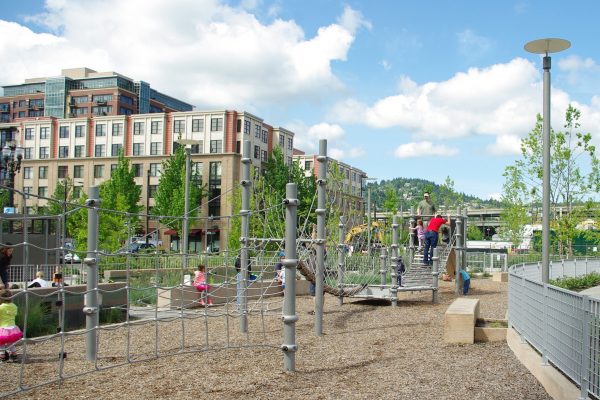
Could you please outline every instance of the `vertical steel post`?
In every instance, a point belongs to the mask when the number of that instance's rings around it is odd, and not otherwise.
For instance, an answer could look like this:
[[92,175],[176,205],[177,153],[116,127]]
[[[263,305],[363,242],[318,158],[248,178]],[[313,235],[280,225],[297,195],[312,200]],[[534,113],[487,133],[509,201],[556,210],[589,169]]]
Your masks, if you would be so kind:
[[385,247],[381,247],[380,252],[380,282],[382,289],[386,285],[387,271],[387,267],[386,263],[387,257],[387,250]]
[[97,354],[97,328],[99,324],[98,301],[98,238],[99,222],[98,207],[100,206],[99,189],[97,186],[91,186],[88,191],[88,200],[85,202],[88,207],[88,227],[87,250],[87,256],[84,261],[86,268],[87,281],[83,312],[86,316],[86,361],[92,361],[96,360]]
[[315,286],[316,290],[315,297],[315,334],[319,336],[323,335],[323,329],[322,324],[323,314],[324,294],[323,289],[324,285],[325,253],[326,195],[327,173],[327,141],[322,138],[319,142],[319,154],[317,158],[318,166],[317,193],[317,207],[316,211],[317,217],[317,258],[315,278]]
[[237,295],[239,301],[240,323],[240,332],[246,333],[248,328],[247,313],[247,289],[248,267],[248,249],[249,227],[250,205],[250,188],[251,184],[250,175],[250,148],[251,144],[249,140],[244,140],[243,147],[243,153],[241,161],[242,165],[242,179],[240,183],[242,187],[242,204],[240,212],[241,216],[241,239],[240,270],[237,276],[240,290]]
[[[467,270],[467,240],[468,218],[468,211],[466,207],[463,211],[462,236],[463,240],[462,243],[463,247],[462,254],[462,268],[463,270]],[[491,265],[493,268],[493,261]]]
[[184,196],[185,196],[184,203],[184,214],[182,232],[182,246],[181,253],[183,257],[182,269],[187,272],[188,262],[188,251],[189,229],[189,189],[190,183],[191,167],[190,163],[191,161],[190,148],[186,145],[185,152],[185,173]]
[[551,58],[547,54],[543,59],[543,140],[543,173],[542,196],[542,267],[542,283],[549,283],[549,266],[550,220],[550,126],[550,121],[551,117],[550,112],[550,93],[551,95],[550,80]]
[[391,287],[390,294],[392,306],[397,306],[398,281],[399,277],[397,269],[398,261],[400,257],[398,248],[399,234],[398,215],[393,215],[392,226],[392,234],[391,257]]
[[455,258],[456,256],[455,281],[455,294],[459,295],[462,293],[460,289],[460,272],[462,264],[461,255],[462,257],[463,239],[462,218],[460,208],[460,206],[457,211],[456,226],[456,251]]
[[[411,216],[410,214],[409,229],[409,261],[411,264],[414,262],[415,252],[415,247],[414,243],[415,237],[415,233],[416,221],[413,207],[412,206],[410,210]],[[407,267],[411,268],[411,266]]]
[[369,255],[369,259],[370,261],[371,249],[371,187],[367,185],[367,251]]
[[298,262],[296,250],[297,228],[297,208],[298,204],[297,193],[297,187],[295,183],[288,183],[286,186],[286,197],[285,202],[286,206],[285,233],[285,257],[283,264],[285,271],[285,281],[283,314],[282,319],[284,324],[283,331],[283,338],[284,342],[281,347],[284,354],[284,371],[295,371],[295,354],[297,350],[296,337],[296,322],[299,318],[296,314],[296,270]]
[[438,282],[439,268],[439,251],[437,247],[433,249],[433,256],[432,261],[433,259],[432,272],[432,288],[433,286],[432,295],[432,303],[438,303],[438,286],[439,280]]
[[582,330],[581,328],[582,335],[581,341],[582,345],[582,364],[580,370],[580,395],[579,399],[583,400],[588,399],[588,392],[590,383],[589,380],[591,366],[590,347],[591,318],[590,314],[591,310],[591,301],[587,295],[582,295]]
[[343,305],[344,298],[343,297],[343,292],[344,274],[345,256],[346,246],[344,242],[344,237],[345,217],[340,215],[340,221],[338,225],[339,240],[338,251],[338,288],[340,292],[339,299],[339,306]]

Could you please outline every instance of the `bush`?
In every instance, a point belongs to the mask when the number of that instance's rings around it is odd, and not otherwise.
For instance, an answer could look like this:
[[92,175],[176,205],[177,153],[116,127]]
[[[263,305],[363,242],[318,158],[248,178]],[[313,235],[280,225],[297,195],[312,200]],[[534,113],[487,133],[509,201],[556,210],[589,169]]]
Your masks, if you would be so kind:
[[19,310],[19,312],[16,318],[16,325],[23,331],[27,338],[30,338],[57,333],[58,321],[57,315],[52,315],[49,304],[43,303],[37,299],[29,299],[29,308],[27,314],[27,330],[25,333],[25,313],[26,315],[25,299],[22,297],[14,300]]
[[555,286],[574,291],[578,292],[586,289],[600,285],[600,273],[593,272],[587,275],[577,277],[561,278],[555,280],[551,280],[550,283]]

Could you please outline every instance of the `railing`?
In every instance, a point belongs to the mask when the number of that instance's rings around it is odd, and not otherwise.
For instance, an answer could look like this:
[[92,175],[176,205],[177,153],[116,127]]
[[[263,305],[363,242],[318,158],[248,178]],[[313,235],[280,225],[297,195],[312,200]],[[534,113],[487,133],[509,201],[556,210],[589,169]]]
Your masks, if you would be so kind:
[[[592,298],[585,295],[550,285],[541,283],[541,271],[539,263],[512,265],[509,270],[509,325],[519,332],[522,338],[535,348],[540,354],[581,388],[581,398],[587,398],[588,394],[600,398],[600,299]],[[578,260],[562,260],[550,264],[550,278],[573,277],[600,271],[600,259],[580,259]]]

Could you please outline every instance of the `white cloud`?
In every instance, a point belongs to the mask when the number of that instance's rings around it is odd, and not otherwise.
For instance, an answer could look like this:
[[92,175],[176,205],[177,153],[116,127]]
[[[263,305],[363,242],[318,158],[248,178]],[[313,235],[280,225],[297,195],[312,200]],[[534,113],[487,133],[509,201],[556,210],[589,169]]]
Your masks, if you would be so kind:
[[391,69],[391,63],[387,60],[382,60],[380,63],[384,69],[385,70],[387,71]]
[[516,135],[498,135],[494,144],[488,146],[486,150],[491,154],[496,155],[521,155],[521,138]]
[[429,141],[422,141],[420,142],[414,142],[403,144],[397,147],[394,154],[397,158],[413,158],[439,156],[453,156],[458,154],[458,148],[449,147],[444,145],[436,145]]
[[558,67],[560,70],[567,71],[590,70],[590,69],[594,70],[598,69],[598,66],[593,59],[589,58],[584,59],[576,55],[571,55],[564,58],[559,59],[558,63]]
[[458,40],[460,53],[469,58],[473,58],[483,54],[489,52],[492,46],[492,41],[485,37],[475,34],[471,29],[467,29],[463,31],[456,34]]
[[[200,107],[219,107],[253,109],[272,102],[287,102],[318,98],[344,88],[330,67],[333,61],[344,61],[359,29],[371,27],[358,11],[346,6],[339,18],[339,22],[320,27],[316,35],[307,38],[300,26],[292,20],[277,19],[270,23],[263,23],[241,7],[234,8],[219,0],[180,0],[173,2],[158,0],[89,0],[84,2],[72,0],[54,0],[46,4],[46,12],[31,19],[50,27],[55,34],[38,34],[18,24],[0,21],[0,34],[4,37],[18,37],[19,41],[4,41],[0,43],[0,56],[3,60],[2,84],[17,84],[32,76],[57,76],[63,68],[86,66],[100,71],[113,70],[136,79],[145,80],[158,90],[183,99]],[[250,9],[263,5],[261,0],[244,0],[242,6]]]
[[[378,99],[369,105],[351,97],[339,102],[331,110],[328,119],[341,124],[354,123],[377,129],[399,128],[412,135],[413,141],[424,141],[449,140],[476,135],[489,135],[498,137],[495,149],[491,149],[493,154],[513,154],[517,140],[529,133],[535,124],[535,115],[542,112],[542,91],[541,72],[534,63],[522,58],[516,58],[507,63],[497,64],[484,68],[471,68],[465,72],[459,72],[446,81],[417,83],[407,76],[401,76],[397,85],[397,94]],[[566,108],[570,102],[579,107],[583,113],[582,127],[594,131],[600,124],[600,99],[588,107],[572,101],[566,92],[554,86],[552,92],[552,126],[562,128]]]

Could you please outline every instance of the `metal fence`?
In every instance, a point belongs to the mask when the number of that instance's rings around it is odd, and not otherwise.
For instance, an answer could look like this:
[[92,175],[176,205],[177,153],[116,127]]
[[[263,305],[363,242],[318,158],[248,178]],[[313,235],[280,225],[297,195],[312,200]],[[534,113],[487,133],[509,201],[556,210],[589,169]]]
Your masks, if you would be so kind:
[[[600,300],[578,293],[551,285],[541,283],[541,272],[539,263],[513,265],[509,270],[509,324],[531,345],[541,354],[544,360],[554,365],[581,388],[581,398],[587,398],[588,394],[600,398]],[[600,271],[600,259],[556,260],[550,264],[550,278],[574,277]]]

